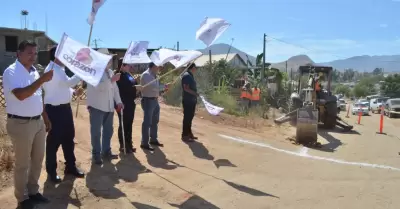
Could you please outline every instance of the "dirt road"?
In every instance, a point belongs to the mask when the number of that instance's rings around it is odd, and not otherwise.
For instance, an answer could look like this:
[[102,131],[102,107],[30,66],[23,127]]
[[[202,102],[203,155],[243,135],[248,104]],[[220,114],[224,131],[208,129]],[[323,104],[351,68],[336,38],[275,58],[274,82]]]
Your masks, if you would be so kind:
[[[400,200],[397,196],[400,185],[400,171],[399,154],[400,140],[395,136],[400,136],[399,121],[386,120],[385,131],[388,135],[377,135],[379,115],[362,117],[361,125],[355,125],[356,117],[352,116],[347,120],[356,126],[353,134],[345,134],[338,132],[321,132],[319,140],[324,146],[320,149],[311,149],[291,144],[287,139],[294,134],[293,129],[286,127],[273,127],[266,123],[258,132],[236,126],[240,122],[227,119],[213,118],[202,113],[194,119],[194,129],[199,138],[198,142],[190,144],[180,142],[181,111],[162,105],[160,128],[160,140],[165,144],[165,148],[156,150],[153,154],[143,152],[140,148],[134,156],[121,156],[121,159],[106,163],[103,167],[91,166],[90,159],[90,137],[87,111],[81,106],[80,115],[76,121],[76,154],[80,167],[88,173],[86,179],[65,179],[58,187],[46,182],[46,175],[43,171],[41,180],[44,194],[51,199],[52,203],[39,207],[53,209],[80,208],[137,208],[141,209],[172,208],[238,209],[297,208],[315,209],[346,208],[400,208]],[[0,209],[16,208],[12,187],[0,191]],[[138,107],[134,124],[134,144],[139,145],[142,110]],[[62,174],[63,153],[59,152],[59,174]],[[118,150],[118,141],[115,133],[112,144],[114,152]],[[260,125],[247,122],[248,127]]]

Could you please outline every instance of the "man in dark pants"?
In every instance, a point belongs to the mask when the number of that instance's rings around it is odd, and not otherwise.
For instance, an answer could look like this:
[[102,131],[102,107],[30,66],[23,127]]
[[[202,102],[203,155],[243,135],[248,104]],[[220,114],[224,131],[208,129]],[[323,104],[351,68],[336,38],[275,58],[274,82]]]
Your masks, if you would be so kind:
[[193,76],[193,74],[196,70],[196,66],[193,62],[188,68],[187,72],[184,73],[182,77],[182,90],[183,88],[182,97],[183,112],[184,114],[183,118],[182,133],[182,140],[186,142],[191,142],[198,138],[193,135],[191,127],[192,127],[192,121],[194,117],[195,113],[195,110],[197,102],[197,97],[199,96],[197,92],[197,87],[196,82]]
[[[139,85],[138,84],[131,74],[130,71],[132,67],[130,65],[122,63],[123,57],[119,61],[119,68],[121,72],[120,80],[116,81],[118,86],[121,99],[124,105],[123,112],[123,121],[121,120],[121,112],[117,111],[119,122],[118,135],[120,146],[120,152],[124,152],[124,149],[126,149],[126,153],[132,153],[137,150],[133,147],[132,140],[132,128],[136,106],[135,102],[136,96],[136,89],[135,85]],[[125,148],[124,146],[122,128],[122,122],[123,123],[125,142]]]
[[75,132],[72,111],[70,103],[71,102],[73,93],[80,95],[83,89],[79,89],[75,92],[70,88],[75,86],[79,83],[80,79],[75,75],[70,78],[66,75],[64,66],[59,60],[55,58],[56,47],[53,47],[50,51],[50,59],[51,61],[45,70],[46,72],[52,69],[54,70],[54,76],[52,80],[44,84],[43,87],[45,94],[44,99],[45,109],[52,124],[52,128],[47,135],[46,144],[46,169],[49,179],[55,183],[61,183],[61,178],[56,174],[57,164],[57,152],[60,146],[62,147],[65,160],[65,174],[69,174],[79,178],[84,177],[84,173],[77,168],[75,163],[76,159],[74,153],[75,144],[74,143]]

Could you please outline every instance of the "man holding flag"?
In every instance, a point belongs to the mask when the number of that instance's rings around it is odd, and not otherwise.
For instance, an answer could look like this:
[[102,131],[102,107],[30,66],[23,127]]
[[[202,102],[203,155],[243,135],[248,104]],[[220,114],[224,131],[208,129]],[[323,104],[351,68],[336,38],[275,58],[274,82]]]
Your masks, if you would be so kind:
[[157,75],[159,71],[159,66],[157,66],[152,62],[151,62],[148,69],[142,73],[140,81],[140,85],[142,86],[141,94],[142,94],[141,106],[143,110],[144,114],[144,118],[142,124],[142,137],[141,148],[150,151],[154,151],[154,148],[149,145],[152,145],[162,147],[164,145],[160,143],[158,139],[158,126],[160,114],[160,107],[158,102],[158,98],[160,93],[159,82]]
[[[120,73],[114,74],[112,70],[110,69],[112,64],[112,58],[108,64],[104,72],[98,85],[95,86],[88,84],[87,91],[87,104],[90,115],[90,126],[92,149],[92,159],[94,163],[99,165],[103,163],[102,158],[109,160],[118,158],[117,156],[112,154],[111,147],[111,140],[113,133],[114,101],[116,104],[117,110],[121,110],[124,107],[120,97],[118,87],[116,83],[120,78]],[[100,51],[104,54],[110,55],[108,51]]]
[[183,113],[182,136],[182,140],[186,142],[191,142],[198,138],[193,135],[192,130],[192,121],[194,117],[197,102],[197,98],[199,95],[197,92],[197,85],[195,80],[193,76],[193,74],[196,70],[196,66],[193,62],[192,64],[190,64],[187,70],[182,76],[182,99]]
[[57,59],[55,57],[57,45],[50,49],[50,62],[44,72],[54,70],[54,76],[52,80],[44,84],[43,88],[45,92],[44,101],[45,105],[45,109],[52,124],[52,128],[47,135],[46,144],[46,169],[49,179],[55,183],[61,183],[61,178],[56,174],[57,166],[57,152],[60,146],[61,146],[64,153],[65,163],[65,174],[69,174],[78,177],[84,177],[84,173],[77,168],[75,162],[76,160],[74,152],[75,145],[74,141],[75,135],[75,131],[73,117],[70,102],[71,102],[73,93],[78,95],[79,97],[82,92],[80,88],[74,92],[72,88],[80,82],[80,78],[75,75],[71,78],[66,75],[64,65]]

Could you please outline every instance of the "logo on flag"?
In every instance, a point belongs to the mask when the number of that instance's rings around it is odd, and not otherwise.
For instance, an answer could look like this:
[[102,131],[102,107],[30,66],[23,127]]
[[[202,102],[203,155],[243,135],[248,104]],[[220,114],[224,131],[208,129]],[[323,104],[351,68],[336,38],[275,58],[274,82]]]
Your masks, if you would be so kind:
[[201,24],[200,28],[197,30],[196,35],[196,39],[201,41],[208,46],[212,45],[216,39],[220,37],[226,30],[230,25],[230,23],[229,23],[223,19],[219,18],[210,18],[206,17]]
[[90,55],[90,49],[88,48],[84,48],[80,49],[77,53],[75,57],[76,60],[86,65],[90,65],[92,63],[93,59]]
[[136,56],[140,54],[139,47],[139,45],[137,44],[132,48],[130,49],[129,54],[132,56]]
[[95,21],[95,17],[100,7],[104,4],[106,0],[93,0],[92,2],[92,6],[90,14],[87,20],[88,24],[93,25],[94,21]]
[[175,55],[174,58],[174,60],[180,61],[182,56],[178,55]]
[[112,56],[103,54],[87,47],[84,45],[70,38],[65,34],[64,34],[57,48],[56,54],[56,58],[59,60],[76,75],[86,82],[94,86],[97,86],[101,79],[107,66],[109,61],[111,60]]
[[142,41],[134,42],[132,41],[129,46],[123,60],[123,63],[130,64],[137,64],[150,63],[151,61],[147,54],[147,50],[149,42],[147,41]]

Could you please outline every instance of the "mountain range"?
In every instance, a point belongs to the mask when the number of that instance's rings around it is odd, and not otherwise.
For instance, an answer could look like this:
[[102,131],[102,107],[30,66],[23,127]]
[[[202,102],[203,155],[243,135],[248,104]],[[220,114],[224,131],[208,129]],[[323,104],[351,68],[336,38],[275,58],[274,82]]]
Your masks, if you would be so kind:
[[[400,55],[392,55],[370,56],[368,55],[356,56],[345,59],[335,60],[329,62],[319,63],[315,63],[311,58],[306,55],[297,55],[290,58],[286,61],[276,63],[272,63],[272,67],[277,68],[283,71],[292,69],[295,70],[301,65],[312,63],[318,65],[330,66],[341,71],[345,69],[351,68],[358,71],[372,72],[376,68],[383,68],[385,72],[400,72]],[[212,55],[221,54],[226,54],[231,46],[227,44],[222,43],[218,44],[214,44],[207,48],[198,50],[208,55],[210,49]],[[229,53],[237,53],[246,63],[247,59],[252,63],[255,64],[256,58],[232,46]],[[287,69],[286,67],[286,63],[287,61]]]

